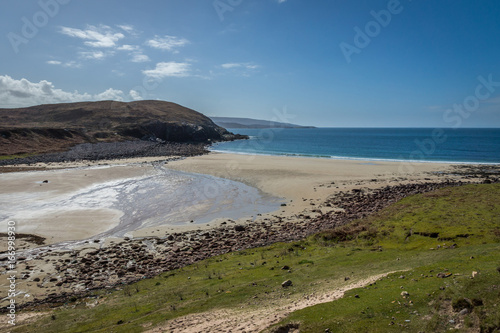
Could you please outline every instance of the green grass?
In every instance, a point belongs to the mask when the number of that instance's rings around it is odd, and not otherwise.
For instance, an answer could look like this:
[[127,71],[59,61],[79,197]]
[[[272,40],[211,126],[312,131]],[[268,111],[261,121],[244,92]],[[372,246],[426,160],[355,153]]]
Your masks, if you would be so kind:
[[37,154],[29,153],[23,153],[23,154],[5,155],[0,155],[0,160],[7,160],[19,158],[23,158],[35,155]]
[[[398,271],[368,287],[350,291],[342,299],[297,311],[275,327],[298,322],[301,332],[324,332],[328,328],[331,332],[446,331],[454,326],[448,321],[453,320],[465,327],[482,327],[485,332],[500,328],[500,313],[497,309],[500,289],[500,275],[496,268],[500,266],[500,184],[441,189],[436,192],[407,198],[375,215],[329,232],[325,232],[302,241],[236,252],[212,258],[184,268],[163,274],[153,279],[144,280],[116,291],[100,291],[95,293],[95,299],[77,300],[54,310],[34,324],[16,327],[12,332],[139,332],[186,314],[222,308],[256,308],[271,300],[295,299],[319,290],[331,290],[380,273]],[[465,304],[462,298],[481,300],[482,304],[471,307],[472,314],[461,316],[452,307]],[[451,272],[454,276],[443,279],[435,277],[438,272]],[[287,279],[293,280],[293,286],[284,290],[280,284]],[[84,305],[97,300],[99,304],[91,309]],[[475,279],[470,278],[472,271],[481,272]],[[406,299],[401,296],[403,290],[411,295]],[[289,266],[291,271],[283,270],[283,266]]]

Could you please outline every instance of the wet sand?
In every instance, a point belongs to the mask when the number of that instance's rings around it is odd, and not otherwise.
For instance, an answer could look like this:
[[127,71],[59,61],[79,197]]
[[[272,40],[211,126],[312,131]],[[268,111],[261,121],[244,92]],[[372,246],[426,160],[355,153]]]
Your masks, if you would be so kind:
[[158,227],[191,227],[220,218],[236,218],[276,210],[279,205],[277,199],[264,196],[256,189],[241,183],[206,175],[195,175],[166,169],[156,163],[100,166],[42,171],[0,174],[0,230],[7,229],[7,222],[11,220],[16,222],[18,233],[33,234],[46,238],[46,244],[82,239],[132,236],[136,230]]
[[217,153],[213,153],[206,155],[193,157],[168,163],[167,167],[171,169],[199,173],[204,173],[245,183],[273,196],[286,198],[287,206],[280,210],[281,215],[291,216],[311,208],[311,203],[322,203],[329,197],[340,191],[350,190],[354,188],[378,188],[389,185],[426,181],[435,181],[443,178],[441,173],[452,170],[453,164],[425,163],[414,163],[410,165],[397,162],[328,159],[235,154]]

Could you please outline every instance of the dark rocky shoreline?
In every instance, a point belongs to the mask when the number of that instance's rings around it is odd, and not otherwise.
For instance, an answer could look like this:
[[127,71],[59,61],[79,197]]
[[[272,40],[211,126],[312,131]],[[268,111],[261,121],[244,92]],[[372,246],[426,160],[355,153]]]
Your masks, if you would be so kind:
[[[42,279],[31,280],[43,289],[52,286],[60,286],[76,290],[76,286],[85,287],[83,291],[52,293],[43,299],[39,299],[20,305],[23,308],[33,308],[43,304],[51,306],[57,306],[79,298],[91,296],[93,291],[99,289],[115,289],[124,284],[128,284],[146,278],[151,278],[165,272],[186,266],[207,258],[231,252],[269,245],[278,242],[288,242],[300,240],[317,233],[341,226],[374,213],[410,195],[432,191],[443,187],[460,186],[469,183],[445,181],[439,182],[400,185],[369,191],[358,189],[348,192],[341,192],[321,205],[341,208],[313,218],[302,214],[297,216],[298,221],[289,222],[276,215],[262,222],[236,226],[230,219],[220,228],[168,234],[163,237],[150,237],[138,239],[125,238],[124,242],[89,251],[68,251],[59,253],[60,256],[66,255],[65,259],[53,260],[56,273],[48,275]],[[22,278],[30,280],[29,272],[22,272]]]
[[89,143],[79,144],[69,149],[68,151],[29,156],[22,158],[8,159],[0,160],[0,166],[10,166],[24,164],[28,165],[40,163],[55,163],[85,161],[100,161],[118,159],[141,157],[182,156],[183,157],[202,155],[208,153],[207,145],[202,143],[180,143],[170,142],[162,143],[136,140],[136,141]]

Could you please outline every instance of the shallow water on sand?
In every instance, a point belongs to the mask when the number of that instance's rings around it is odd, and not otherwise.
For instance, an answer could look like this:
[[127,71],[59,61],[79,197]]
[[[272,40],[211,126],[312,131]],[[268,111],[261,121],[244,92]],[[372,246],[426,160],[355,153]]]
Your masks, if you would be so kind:
[[[91,167],[72,171],[68,169],[11,174],[0,174],[0,182],[7,185],[0,187],[0,230],[7,230],[7,222],[13,219],[18,227],[17,233],[26,233],[43,234],[54,228],[70,232],[72,228],[78,230],[85,227],[86,221],[92,219],[93,230],[85,230],[86,238],[100,238],[125,236],[129,232],[144,228],[162,226],[202,224],[217,218],[236,218],[248,217],[277,210],[281,202],[278,198],[270,197],[247,185],[225,179],[205,175],[185,173],[168,169],[159,164],[146,167],[138,166],[123,177],[106,178],[86,183],[81,186],[71,186],[69,178],[70,173],[78,172],[87,174],[112,173],[117,166],[101,167]],[[97,211],[113,212],[115,221],[111,223],[109,214],[92,214]],[[63,190],[50,185],[57,182],[66,186]],[[47,178],[52,180],[48,183],[42,183]]]

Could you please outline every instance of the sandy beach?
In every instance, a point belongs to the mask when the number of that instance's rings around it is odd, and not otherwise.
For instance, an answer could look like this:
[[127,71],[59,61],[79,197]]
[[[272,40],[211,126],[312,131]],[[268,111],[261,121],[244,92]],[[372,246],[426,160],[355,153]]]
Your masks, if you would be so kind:
[[207,155],[193,157],[168,163],[167,167],[171,169],[197,173],[204,173],[245,183],[271,195],[285,198],[288,203],[286,207],[282,207],[280,213],[290,216],[311,208],[311,203],[321,203],[331,196],[340,191],[350,190],[354,188],[376,188],[403,183],[427,181],[435,181],[444,177],[439,173],[448,171],[453,168],[452,164],[434,163],[413,163],[410,167],[400,162],[349,160],[276,156],[228,154],[224,153],[212,153]]
[[[126,230],[126,236],[138,237],[156,235],[161,236],[172,230],[187,230],[216,226],[221,220],[232,218],[241,223],[277,214],[285,218],[291,218],[301,213],[315,213],[316,206],[337,192],[358,188],[375,188],[402,183],[436,180],[442,178],[439,173],[451,169],[451,164],[423,163],[411,164],[412,172],[401,172],[402,168],[399,162],[347,160],[211,153],[206,155],[165,162],[165,169],[213,176],[239,182],[258,190],[262,197],[285,203],[279,210],[273,209],[261,217],[263,203],[257,202],[258,193],[249,193],[249,187],[223,185],[219,182],[201,184],[202,179],[196,179],[196,192],[180,192],[191,198],[185,202],[183,207],[192,211],[192,215],[200,217],[198,223],[184,223],[188,215],[181,215],[155,223],[150,226],[146,223],[136,223]],[[101,234],[118,226],[124,214],[133,214],[114,202],[118,201],[118,186],[125,182],[138,184],[142,178],[155,174],[153,164],[160,159],[147,157],[132,159],[108,161],[104,163],[93,162],[37,164],[30,166],[24,166],[24,170],[31,168],[36,169],[44,167],[47,171],[39,171],[1,174],[2,185],[0,195],[5,205],[0,228],[8,219],[21,220],[18,232],[37,235],[46,238],[46,244],[89,238]],[[150,184],[140,190],[146,199],[169,200],[160,205],[176,205],[170,199],[154,192]],[[246,195],[250,198],[244,199],[235,209],[235,198]],[[148,211],[160,210],[156,201]],[[138,216],[134,220],[148,218],[145,212],[142,217]],[[243,205],[256,207],[253,209],[242,209]],[[8,207],[14,213],[5,216]],[[150,205],[143,198],[142,206]],[[116,234],[106,236],[124,236],[125,233]],[[227,206],[221,210],[216,206]],[[131,193],[123,195],[130,198]],[[235,191],[228,195],[227,191]]]
[[[458,180],[463,176],[450,176],[453,164],[416,163],[412,165],[412,172],[401,172],[401,163],[389,162],[244,155],[216,153],[211,154],[154,164],[151,159],[108,162],[104,165],[50,164],[51,170],[0,174],[2,184],[0,195],[15,214],[3,219],[4,225],[8,219],[20,220],[18,233],[32,234],[45,238],[43,246],[27,239],[19,239],[18,248],[25,259],[18,264],[22,275],[18,285],[27,302],[35,297],[40,299],[66,292],[71,293],[84,291],[88,288],[135,280],[197,261],[216,254],[281,240],[283,233],[300,237],[308,232],[308,222],[339,208],[325,203],[338,195],[356,189],[365,192],[390,185],[430,183]],[[172,192],[176,199],[161,200],[171,182],[162,185],[162,178],[158,178],[158,168],[167,173],[185,174],[192,178],[192,183],[181,181],[178,185],[180,192]],[[175,225],[168,222],[166,209],[180,201],[182,211],[198,214],[200,221],[188,221]],[[97,260],[106,261],[115,255],[114,265],[106,270],[102,270]],[[97,254],[96,268],[89,273],[86,262]],[[122,266],[139,265],[137,270],[121,271]],[[237,225],[249,226],[244,233],[235,232]],[[321,230],[322,221],[316,220],[314,230]],[[80,274],[60,274],[69,269]],[[22,208],[25,202],[32,202],[26,208]],[[136,258],[128,262],[122,258]],[[59,242],[65,246],[50,245]],[[262,212],[262,207],[268,208],[267,212]],[[74,241],[91,238],[89,241]]]

